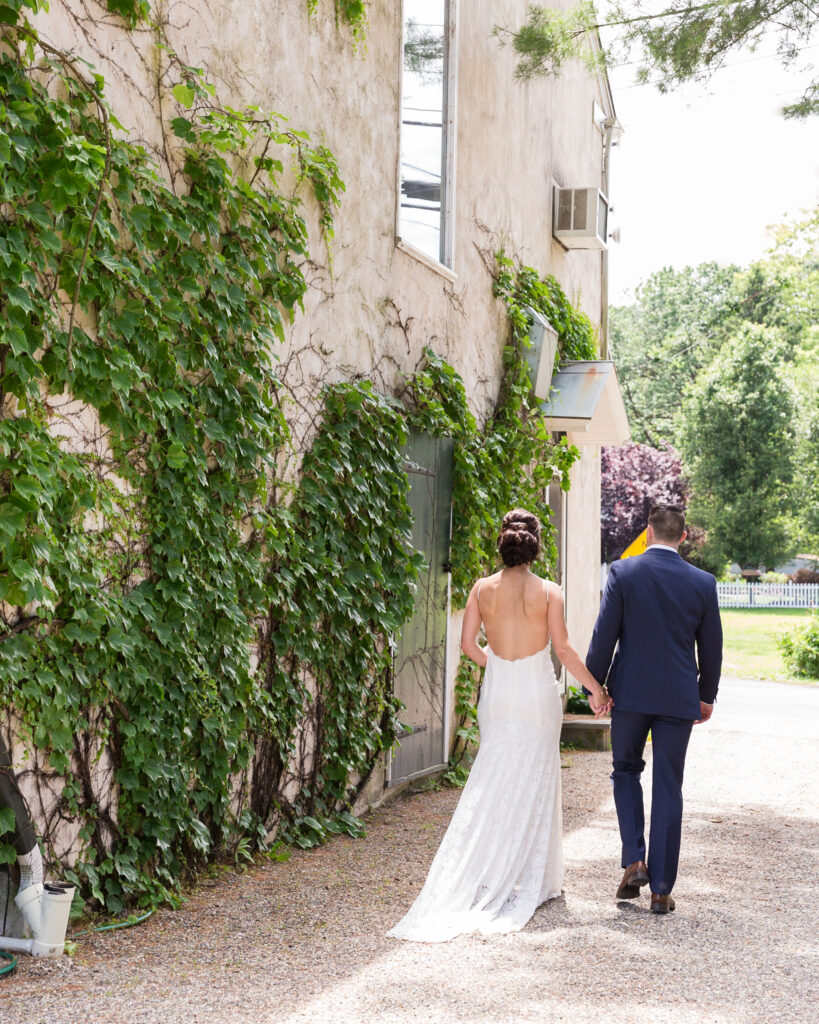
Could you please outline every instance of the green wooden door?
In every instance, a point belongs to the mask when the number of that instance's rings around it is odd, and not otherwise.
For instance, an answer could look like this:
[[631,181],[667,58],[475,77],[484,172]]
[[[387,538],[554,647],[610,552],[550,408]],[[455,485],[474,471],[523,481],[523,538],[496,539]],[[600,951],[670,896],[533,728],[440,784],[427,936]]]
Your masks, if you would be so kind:
[[414,518],[412,544],[425,555],[426,569],[420,574],[414,612],[397,638],[394,662],[394,691],[405,707],[399,716],[404,727],[389,762],[388,786],[442,769],[448,760],[447,741],[446,645],[449,603],[449,554],[451,521],[453,442],[451,438],[436,438],[412,432],[405,450],[410,487],[409,502]]

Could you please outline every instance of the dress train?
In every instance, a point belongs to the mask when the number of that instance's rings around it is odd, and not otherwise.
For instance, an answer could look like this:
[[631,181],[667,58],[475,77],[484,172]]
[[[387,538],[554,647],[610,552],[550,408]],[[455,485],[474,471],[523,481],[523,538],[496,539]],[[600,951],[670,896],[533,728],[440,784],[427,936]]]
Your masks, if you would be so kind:
[[423,889],[404,918],[387,933],[391,937],[430,942],[444,942],[459,934],[477,930],[486,935],[522,929],[540,904],[560,894],[563,876],[560,741],[562,704],[548,646],[527,658],[511,660],[500,658],[487,648],[488,660],[478,708],[480,735],[479,751],[451,822],[433,861]]

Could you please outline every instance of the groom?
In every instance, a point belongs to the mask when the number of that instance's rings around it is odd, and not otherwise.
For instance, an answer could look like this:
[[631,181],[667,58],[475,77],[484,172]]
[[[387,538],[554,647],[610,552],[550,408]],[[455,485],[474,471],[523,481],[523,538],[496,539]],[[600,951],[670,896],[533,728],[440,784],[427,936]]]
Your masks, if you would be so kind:
[[[664,914],[676,908],[671,892],[677,875],[683,806],[682,787],[685,757],[692,725],[710,719],[718,687],[722,655],[722,632],[714,577],[684,562],[676,550],[686,535],[684,512],[676,505],[655,505],[649,512],[646,553],[612,564],[585,664],[600,683],[606,682],[614,705],[611,730],[613,765],[612,782],[622,844],[623,879],[616,893],[618,899],[638,898],[641,887],[650,883],[652,913]],[[649,731],[652,737],[653,771],[649,854],[646,862],[643,797],[640,779],[645,764],[643,754]]]

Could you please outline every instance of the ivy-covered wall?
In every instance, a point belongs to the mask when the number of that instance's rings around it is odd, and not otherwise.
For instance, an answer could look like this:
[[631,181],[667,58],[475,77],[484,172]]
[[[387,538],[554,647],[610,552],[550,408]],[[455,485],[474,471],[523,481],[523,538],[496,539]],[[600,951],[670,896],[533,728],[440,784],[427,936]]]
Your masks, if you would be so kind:
[[[215,47],[195,53],[199,30],[186,36],[177,5],[108,0],[91,35],[80,4],[65,3],[51,15],[35,0],[0,0],[0,694],[18,773],[51,859],[109,909],[165,897],[204,856],[246,854],[278,837],[309,846],[335,831],[359,832],[352,805],[395,736],[398,709],[391,692],[389,642],[411,609],[419,557],[411,548],[402,445],[409,425],[456,436],[453,601],[461,603],[471,580],[491,567],[497,521],[509,505],[529,504],[547,518],[542,488],[555,475],[566,486],[576,452],[550,438],[531,407],[525,365],[525,303],[540,307],[559,329],[564,357],[592,354],[594,330],[556,283],[496,252],[497,238],[477,221],[460,282],[448,282],[393,248],[394,180],[363,222],[372,177],[358,172],[396,125],[377,104],[396,84],[380,85],[358,128],[377,120],[370,148],[328,147],[314,100],[308,133],[261,104],[236,101],[254,71]],[[390,47],[368,45],[354,4],[304,5],[277,4],[316,53],[318,80],[342,57],[345,88],[336,106],[348,113],[363,101],[350,82],[378,83]],[[118,62],[108,103],[105,33],[130,60]],[[391,38],[395,15],[373,9],[367,32]],[[395,169],[388,150],[377,162],[376,182],[384,193]],[[250,4],[243,31],[270,13],[270,4]],[[471,677],[461,676],[460,697],[467,731]],[[305,108],[304,88],[291,86],[287,106]],[[14,858],[0,833],[0,859]]]

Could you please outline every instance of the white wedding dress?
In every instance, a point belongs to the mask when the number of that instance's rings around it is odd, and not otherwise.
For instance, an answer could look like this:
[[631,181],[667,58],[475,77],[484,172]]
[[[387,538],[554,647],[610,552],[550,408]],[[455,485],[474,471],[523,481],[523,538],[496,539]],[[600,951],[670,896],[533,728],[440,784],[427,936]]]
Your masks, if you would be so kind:
[[502,659],[487,647],[488,659],[478,707],[480,747],[465,787],[422,890],[407,914],[387,935],[415,941],[442,942],[475,929],[486,935],[522,929],[540,904],[561,894],[563,872],[560,743],[562,704],[548,647],[528,657],[514,660]]

